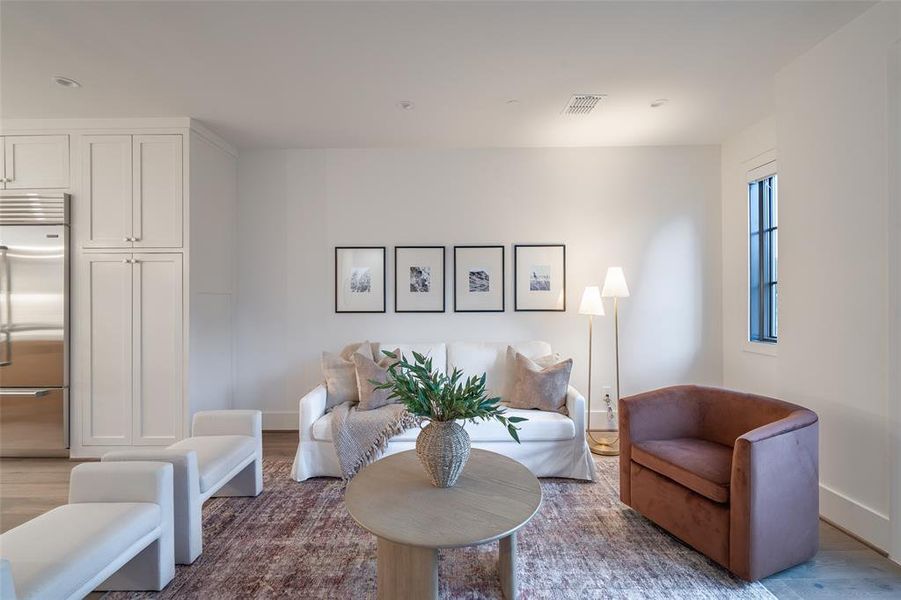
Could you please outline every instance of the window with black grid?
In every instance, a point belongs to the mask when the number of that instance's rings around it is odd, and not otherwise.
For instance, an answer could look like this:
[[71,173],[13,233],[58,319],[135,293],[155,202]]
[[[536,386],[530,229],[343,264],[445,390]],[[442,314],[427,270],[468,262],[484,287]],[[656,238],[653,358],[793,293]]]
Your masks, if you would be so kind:
[[749,195],[749,331],[751,341],[776,343],[778,335],[778,203],[777,176],[773,174],[750,182],[748,187]]

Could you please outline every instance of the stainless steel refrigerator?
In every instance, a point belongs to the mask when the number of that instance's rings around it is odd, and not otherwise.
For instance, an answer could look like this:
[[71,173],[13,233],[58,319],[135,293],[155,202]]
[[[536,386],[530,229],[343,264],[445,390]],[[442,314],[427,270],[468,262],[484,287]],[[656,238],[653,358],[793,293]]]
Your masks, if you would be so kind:
[[0,456],[68,456],[69,438],[69,371],[68,367],[69,317],[69,194],[31,194],[0,192]]

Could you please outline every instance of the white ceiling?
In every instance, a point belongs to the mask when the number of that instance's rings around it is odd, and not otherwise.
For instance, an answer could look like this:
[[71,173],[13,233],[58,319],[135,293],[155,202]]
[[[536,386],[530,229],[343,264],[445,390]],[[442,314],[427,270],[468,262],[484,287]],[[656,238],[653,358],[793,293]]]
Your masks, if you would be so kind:
[[[3,2],[0,6],[0,108],[4,117],[76,117],[189,116],[198,118],[240,147],[468,147],[581,146],[715,143],[770,112],[772,75],[781,67],[868,8],[871,2],[539,2],[533,3],[255,2]],[[566,117],[560,112],[572,93],[603,93],[609,96],[589,117]],[[50,83],[54,73],[80,80],[82,89],[66,90]],[[672,102],[654,110],[648,103],[663,96]],[[414,111],[398,109],[400,99],[415,102]]]

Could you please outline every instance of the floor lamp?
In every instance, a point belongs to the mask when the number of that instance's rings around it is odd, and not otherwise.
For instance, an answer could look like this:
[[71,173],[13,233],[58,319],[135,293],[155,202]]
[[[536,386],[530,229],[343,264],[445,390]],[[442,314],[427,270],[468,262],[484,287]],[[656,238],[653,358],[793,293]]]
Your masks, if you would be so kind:
[[593,335],[593,317],[605,315],[600,289],[596,286],[587,286],[583,293],[578,313],[589,316],[589,336],[588,359],[588,412],[586,430],[588,437],[589,448],[594,453],[602,455],[607,448],[601,441],[595,440],[591,433],[591,428],[590,423],[591,417],[592,395],[591,386]]
[[[630,293],[621,267],[609,267],[605,279],[601,296],[605,298],[613,298],[614,304],[614,322],[615,356],[616,398],[617,404],[621,396],[620,389],[619,344],[618,323],[618,299],[629,297]],[[619,455],[619,434],[611,439],[606,440],[600,453],[606,455]]]

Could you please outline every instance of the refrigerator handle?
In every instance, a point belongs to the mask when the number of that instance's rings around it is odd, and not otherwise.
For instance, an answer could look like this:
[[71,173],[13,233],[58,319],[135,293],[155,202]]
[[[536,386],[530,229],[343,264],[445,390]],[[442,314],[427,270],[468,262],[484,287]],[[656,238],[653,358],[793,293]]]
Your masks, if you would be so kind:
[[23,396],[40,397],[45,396],[52,390],[43,388],[8,388],[4,389],[0,389],[0,396]]
[[0,320],[0,333],[3,337],[2,343],[4,347],[4,351],[0,360],[0,367],[9,366],[12,362],[12,349],[11,330],[12,326],[11,307],[11,291],[12,279],[10,271],[10,264],[8,256],[8,247],[0,244],[0,285],[4,296],[4,300],[2,312],[2,320]]

